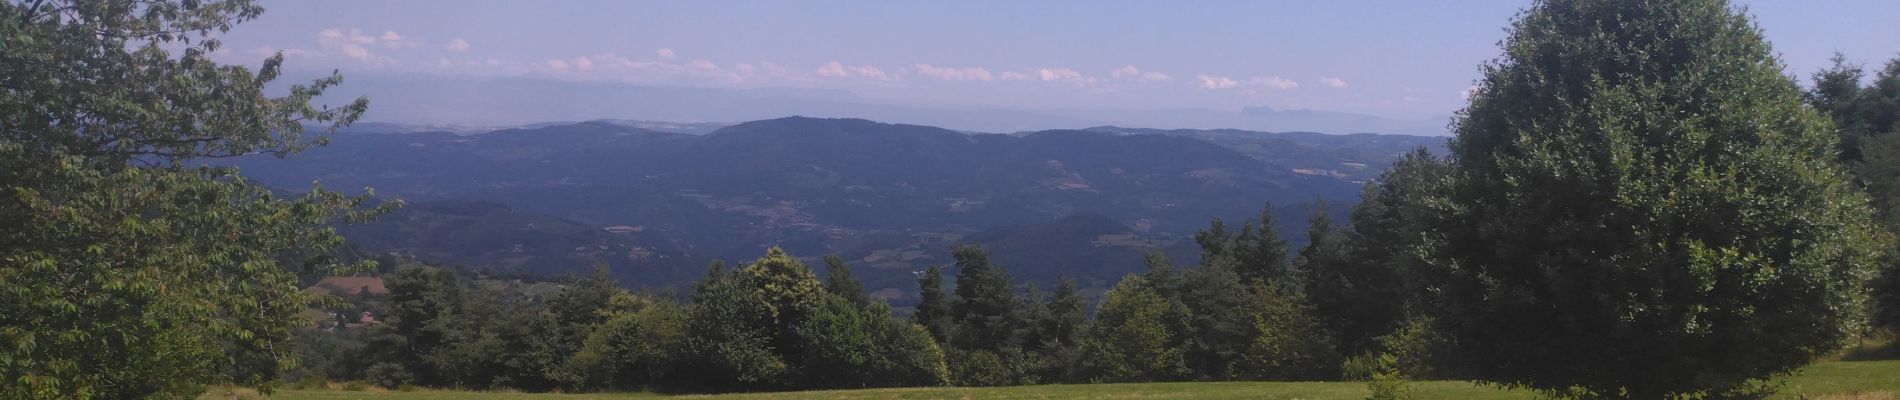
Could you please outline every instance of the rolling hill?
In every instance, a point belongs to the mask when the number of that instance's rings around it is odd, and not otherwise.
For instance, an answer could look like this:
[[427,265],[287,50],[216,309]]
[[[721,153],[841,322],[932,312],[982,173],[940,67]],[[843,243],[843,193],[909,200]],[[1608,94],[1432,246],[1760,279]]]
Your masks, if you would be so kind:
[[1163,248],[1181,264],[1193,263],[1190,235],[1214,217],[1247,221],[1271,200],[1283,233],[1298,235],[1311,200],[1352,202],[1362,183],[1410,148],[1442,146],[1442,139],[1391,135],[1340,136],[1233,131],[1159,131],[1108,127],[1001,134],[973,134],[926,126],[878,123],[864,120],[791,117],[735,124],[700,134],[655,131],[612,120],[548,125],[471,134],[435,132],[380,134],[359,130],[337,134],[330,145],[285,159],[259,157],[230,160],[246,177],[278,187],[299,188],[318,180],[329,189],[374,188],[379,195],[408,200],[411,207],[374,224],[342,229],[359,247],[399,252],[442,262],[557,274],[577,271],[594,261],[607,262],[629,286],[669,285],[696,277],[709,259],[745,262],[774,244],[808,258],[836,252],[858,266],[869,290],[881,290],[901,304],[914,285],[912,271],[948,262],[946,248],[957,243],[982,242],[1017,276],[1045,285],[1062,275],[1099,285],[1141,268],[1141,253]]

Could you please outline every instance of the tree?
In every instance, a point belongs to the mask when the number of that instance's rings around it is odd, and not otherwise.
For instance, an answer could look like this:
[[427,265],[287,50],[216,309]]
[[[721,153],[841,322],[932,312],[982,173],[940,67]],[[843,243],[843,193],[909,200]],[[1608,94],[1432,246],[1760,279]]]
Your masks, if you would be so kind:
[[1837,129],[1839,141],[1839,159],[1849,162],[1862,160],[1861,146],[1866,134],[1866,126],[1857,119],[1855,103],[1862,89],[1860,84],[1865,73],[1859,65],[1850,65],[1843,54],[1837,53],[1830,60],[1832,65],[1829,69],[1816,73],[1812,77],[1815,86],[1804,94],[1804,100],[1810,105],[1832,118]]
[[974,245],[965,245],[953,248],[953,258],[960,269],[949,316],[957,327],[950,341],[954,347],[964,350],[985,350],[996,351],[1013,346],[1013,332],[1018,323],[1012,315],[1017,304],[1014,294],[1016,289],[1013,281],[1003,267],[991,263],[987,252]]
[[[1272,206],[1269,202],[1262,210],[1258,219],[1258,228],[1247,224],[1231,246],[1234,250],[1235,260],[1235,271],[1250,283],[1260,283],[1277,282],[1287,275],[1287,243],[1278,236],[1272,214]],[[1204,261],[1203,265],[1214,265]]]
[[1167,327],[1181,323],[1171,323],[1165,319],[1186,315],[1183,310],[1173,309],[1180,303],[1163,298],[1141,276],[1127,276],[1104,296],[1093,323],[1084,335],[1082,342],[1083,369],[1093,382],[1136,382],[1170,380],[1185,376],[1189,373],[1184,360],[1185,351],[1178,343],[1177,335]]
[[933,265],[929,267],[919,276],[920,302],[912,316],[915,323],[925,328],[936,341],[943,342],[947,340],[952,323],[950,317],[950,310],[942,286],[942,277],[941,268]]
[[1350,214],[1350,225],[1337,235],[1344,257],[1328,265],[1302,267],[1306,294],[1314,307],[1315,313],[1334,337],[1342,353],[1355,356],[1373,350],[1380,336],[1392,331],[1406,320],[1416,291],[1407,277],[1422,264],[1417,250],[1425,245],[1422,240],[1434,211],[1428,202],[1445,197],[1443,189],[1450,174],[1450,165],[1421,148],[1406,154],[1376,180],[1367,183],[1362,191],[1360,203],[1355,204]]
[[674,369],[673,379],[666,385],[676,388],[694,390],[724,390],[766,386],[779,383],[788,368],[786,361],[779,356],[771,343],[774,335],[761,327],[770,325],[773,317],[765,305],[765,295],[752,287],[741,272],[716,279],[710,279],[695,293],[684,324],[685,339]]
[[834,254],[826,256],[824,260],[827,278],[825,286],[828,292],[846,299],[859,308],[865,308],[870,306],[872,302],[868,295],[864,290],[862,283],[854,277],[849,265],[839,256]]
[[323,135],[304,133],[303,123],[339,125],[354,121],[368,104],[363,99],[331,110],[311,107],[310,100],[341,80],[336,75],[291,88],[285,97],[268,97],[263,88],[278,77],[283,57],[273,55],[256,70],[216,64],[206,57],[221,46],[215,36],[262,13],[261,7],[249,1],[48,1],[0,2],[0,107],[0,222],[0,285],[11,289],[0,293],[0,342],[16,344],[0,352],[0,397],[59,398],[193,398],[211,381],[264,384],[292,365],[290,339],[299,314],[316,297],[297,290],[298,277],[368,269],[369,263],[344,263],[330,256],[342,241],[326,224],[371,216],[359,199],[320,190],[285,199],[224,169],[197,166],[196,159],[260,153],[284,156],[323,142]]
[[573,386],[589,389],[640,390],[661,384],[673,361],[674,349],[684,341],[682,323],[686,317],[681,307],[663,302],[653,302],[621,291],[613,296],[612,305],[601,310],[607,320],[590,329],[579,351],[567,360],[569,367],[581,376],[580,383]]
[[1634,2],[1607,0],[1552,0],[1537,2],[1515,22],[1502,58],[1485,66],[1482,82],[1456,120],[1452,152],[1455,170],[1442,220],[1429,224],[1430,265],[1422,271],[1437,329],[1449,341],[1458,373],[1484,381],[1557,393],[1580,390],[1599,397],[1666,398],[1684,394],[1737,395],[1753,380],[1786,374],[1840,345],[1862,318],[1863,288],[1881,251],[1866,203],[1834,160],[1836,140],[1826,119],[1801,104],[1801,94],[1750,20],[1721,0]]
[[1083,325],[1087,323],[1087,311],[1085,302],[1076,283],[1071,279],[1064,277],[1059,280],[1057,289],[1053,294],[1048,304],[1051,316],[1044,329],[1043,338],[1053,343],[1045,343],[1044,347],[1074,347],[1077,342],[1077,334],[1082,331]]
[[[564,288],[550,296],[531,323],[527,359],[533,363],[531,367],[548,382],[559,384],[570,390],[579,390],[599,382],[591,382],[588,372],[569,359],[581,351],[591,332],[604,323],[617,312],[632,312],[628,310],[607,310],[617,302],[643,302],[643,299],[632,298],[611,276],[605,265],[594,265],[594,275],[588,278],[569,281]],[[535,390],[545,388],[525,382],[516,382],[517,388]],[[646,305],[628,303],[622,308],[637,309]]]
[[1181,288],[1176,298],[1168,299],[1181,305],[1186,313],[1185,325],[1168,327],[1180,334],[1185,351],[1185,361],[1195,378],[1219,380],[1232,379],[1241,376],[1235,369],[1237,360],[1253,337],[1253,321],[1248,305],[1247,283],[1235,270],[1232,264],[1212,264],[1186,270],[1183,274]]
[[1241,351],[1233,357],[1235,376],[1243,378],[1277,380],[1318,380],[1338,377],[1337,367],[1341,364],[1331,336],[1314,316],[1311,306],[1303,300],[1299,292],[1274,285],[1255,284],[1246,291],[1245,320],[1251,323]]
[[1334,335],[1332,339],[1347,354],[1358,354],[1372,344],[1373,338],[1385,333],[1402,315],[1397,313],[1404,303],[1398,283],[1388,271],[1371,264],[1376,261],[1361,258],[1367,256],[1357,246],[1378,247],[1403,246],[1406,242],[1384,243],[1350,241],[1346,233],[1335,228],[1323,203],[1317,203],[1309,220],[1308,243],[1299,252],[1293,267],[1300,277],[1301,293],[1313,308],[1313,314],[1325,329]]
[[[1809,104],[1831,117],[1835,123],[1842,145],[1842,161],[1846,163],[1871,198],[1878,221],[1890,235],[1900,235],[1900,133],[1900,99],[1900,58],[1890,60],[1875,76],[1870,86],[1862,87],[1863,72],[1859,66],[1847,64],[1843,55],[1835,54],[1833,67],[1814,75],[1814,87],[1806,94]],[[1886,268],[1875,283],[1874,323],[1887,326],[1900,326],[1900,262],[1890,259],[1882,263]]]

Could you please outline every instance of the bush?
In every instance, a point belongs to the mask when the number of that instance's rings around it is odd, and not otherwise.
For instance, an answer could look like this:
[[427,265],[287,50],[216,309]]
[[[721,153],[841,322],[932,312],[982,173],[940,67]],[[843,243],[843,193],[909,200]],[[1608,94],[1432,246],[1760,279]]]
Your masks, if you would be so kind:
[[1355,357],[1363,360],[1364,366],[1370,368],[1368,385],[1371,393],[1366,399],[1371,400],[1407,400],[1417,398],[1416,394],[1403,373],[1399,371],[1397,358],[1389,354]]
[[981,350],[971,352],[962,353],[955,364],[953,373],[957,386],[1004,386],[1012,383],[1010,370],[1004,363],[1001,357],[992,352]]
[[405,367],[399,364],[385,362],[372,365],[365,372],[365,379],[369,383],[380,387],[394,389],[413,383],[414,377]]

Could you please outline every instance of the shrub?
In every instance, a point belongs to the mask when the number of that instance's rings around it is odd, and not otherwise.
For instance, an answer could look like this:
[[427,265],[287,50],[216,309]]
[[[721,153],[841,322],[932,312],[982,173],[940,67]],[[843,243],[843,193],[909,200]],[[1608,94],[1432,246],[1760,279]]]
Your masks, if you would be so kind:
[[376,386],[393,389],[411,384],[414,380],[414,376],[403,365],[385,362],[372,365],[365,372],[365,378],[367,382]]

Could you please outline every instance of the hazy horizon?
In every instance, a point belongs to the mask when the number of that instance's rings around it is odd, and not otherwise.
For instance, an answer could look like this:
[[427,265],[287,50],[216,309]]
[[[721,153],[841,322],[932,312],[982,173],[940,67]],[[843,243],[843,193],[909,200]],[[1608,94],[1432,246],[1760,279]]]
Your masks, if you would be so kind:
[[[1479,65],[1496,57],[1505,26],[1527,1],[1459,2],[1456,7],[1425,2],[1289,4],[1252,2],[1177,4],[1134,2],[1012,4],[1003,2],[929,3],[807,2],[789,3],[635,3],[601,2],[487,3],[476,6],[458,2],[320,3],[268,1],[266,15],[225,35],[220,61],[250,64],[281,50],[294,77],[339,70],[348,78],[338,94],[370,96],[375,105],[365,121],[429,124],[498,125],[611,118],[698,122],[732,122],[792,115],[855,117],[986,131],[1045,129],[1111,124],[1158,128],[1230,128],[1348,133],[1359,131],[1440,135],[1479,73]],[[1838,51],[1859,63],[1874,64],[1900,53],[1900,25],[1879,23],[1880,16],[1900,15],[1900,3],[1865,0],[1816,5],[1744,0],[1792,74],[1804,80]],[[484,88],[495,81],[516,86],[509,91]],[[699,102],[672,100],[689,91]]]

